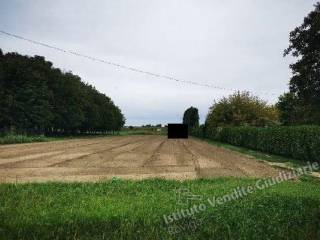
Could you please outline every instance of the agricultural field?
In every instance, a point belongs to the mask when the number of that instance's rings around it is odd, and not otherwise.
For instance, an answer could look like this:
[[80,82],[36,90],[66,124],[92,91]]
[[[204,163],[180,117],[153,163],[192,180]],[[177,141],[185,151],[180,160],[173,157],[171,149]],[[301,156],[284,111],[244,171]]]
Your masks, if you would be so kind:
[[[257,188],[257,184],[277,176],[287,170],[273,167],[253,157],[194,138],[184,139],[169,139],[160,135],[136,135],[130,136],[101,137],[84,139],[75,139],[36,143],[4,145],[0,147],[0,239],[213,239],[318,239],[320,235],[320,179],[304,176],[268,186],[263,189]],[[240,194],[239,190],[252,187],[252,193]],[[236,190],[240,195],[236,199],[229,198]],[[199,209],[191,214],[184,214],[191,209]]]
[[204,178],[229,177],[269,177],[278,175],[280,170],[248,156],[241,155],[233,151],[211,145],[195,138],[187,139],[168,139],[164,136],[158,135],[140,136],[131,136],[102,137],[86,139],[78,139],[26,144],[6,145],[0,146],[0,181],[10,183],[56,181],[95,181],[109,179],[116,177],[124,179],[133,179],[160,178],[180,180]]

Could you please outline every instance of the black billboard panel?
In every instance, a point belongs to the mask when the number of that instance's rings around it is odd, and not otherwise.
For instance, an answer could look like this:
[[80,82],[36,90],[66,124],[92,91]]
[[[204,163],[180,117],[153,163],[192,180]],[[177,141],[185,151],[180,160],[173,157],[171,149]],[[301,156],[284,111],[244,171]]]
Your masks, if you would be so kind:
[[188,138],[188,125],[186,124],[168,124],[168,138],[170,139],[185,138],[183,139]]

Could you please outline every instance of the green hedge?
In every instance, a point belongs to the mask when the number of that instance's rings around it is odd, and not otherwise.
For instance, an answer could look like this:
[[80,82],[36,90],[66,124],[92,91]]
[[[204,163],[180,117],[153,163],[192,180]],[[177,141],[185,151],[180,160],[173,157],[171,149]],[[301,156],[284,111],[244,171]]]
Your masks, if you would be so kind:
[[[270,127],[266,128],[246,127],[231,127],[207,129],[202,136],[214,140],[234,145],[248,148],[268,153],[281,155],[307,161],[316,161],[320,162],[320,127],[314,126],[295,126],[293,127]],[[201,137],[200,134],[195,134],[195,136]]]

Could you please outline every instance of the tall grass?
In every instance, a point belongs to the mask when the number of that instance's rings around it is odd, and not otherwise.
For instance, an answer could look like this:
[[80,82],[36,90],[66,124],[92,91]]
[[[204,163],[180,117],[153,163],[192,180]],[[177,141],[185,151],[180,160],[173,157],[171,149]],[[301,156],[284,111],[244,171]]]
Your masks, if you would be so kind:
[[53,138],[49,138],[44,136],[35,136],[17,135],[8,135],[0,137],[0,144],[10,144],[23,143],[40,142],[44,142],[48,141],[53,140]]
[[100,138],[105,137],[118,136],[119,135],[103,134],[76,134],[74,135],[64,135],[46,136],[40,135],[36,136],[20,135],[8,135],[0,137],[0,145],[3,144],[13,144],[26,143],[41,142],[45,142],[61,140],[81,139]]

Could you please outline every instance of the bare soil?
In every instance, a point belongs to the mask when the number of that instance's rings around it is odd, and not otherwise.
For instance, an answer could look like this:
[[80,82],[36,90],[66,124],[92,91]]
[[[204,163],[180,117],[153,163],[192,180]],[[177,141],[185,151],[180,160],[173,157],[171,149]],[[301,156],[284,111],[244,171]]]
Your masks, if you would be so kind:
[[188,179],[220,177],[224,176],[247,177],[265,177],[276,176],[280,170],[265,163],[230,150],[213,146],[197,139],[168,139],[163,136],[129,136],[125,137],[111,137],[87,139],[70,140],[40,143],[9,145],[0,146],[0,182],[34,182],[57,181],[97,181],[117,177],[127,179],[164,178],[181,180]]

